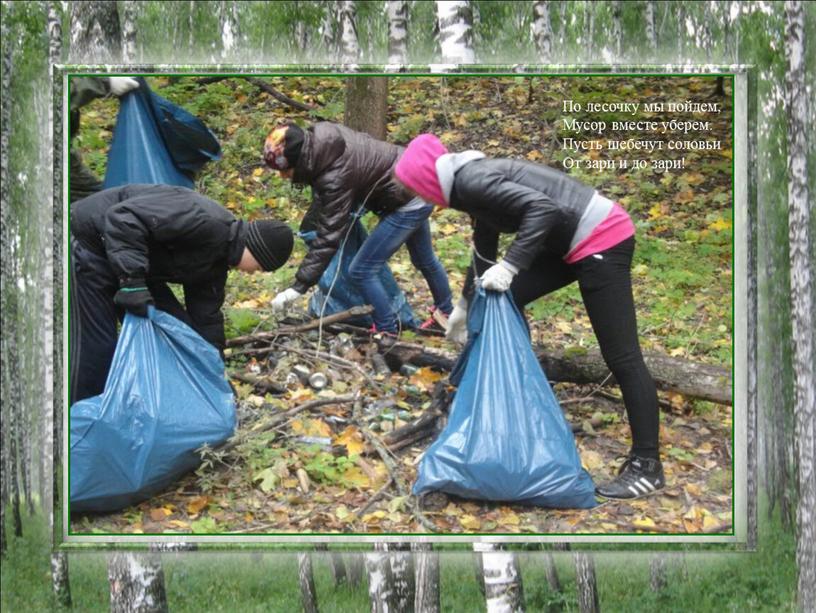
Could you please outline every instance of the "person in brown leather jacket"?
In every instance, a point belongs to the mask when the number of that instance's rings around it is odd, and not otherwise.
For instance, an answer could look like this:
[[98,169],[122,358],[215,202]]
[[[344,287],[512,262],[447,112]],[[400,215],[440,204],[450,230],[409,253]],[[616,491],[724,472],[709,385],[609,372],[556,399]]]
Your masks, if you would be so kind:
[[[296,273],[294,285],[276,296],[272,302],[273,309],[279,310],[305,293],[318,282],[334,255],[343,245],[358,212],[371,211],[380,217],[379,223],[356,254],[349,271],[352,280],[368,303],[374,307],[374,331],[397,333],[399,322],[390,300],[378,277],[378,272],[389,258],[405,243],[413,264],[425,277],[434,299],[433,310],[442,323],[452,310],[451,294],[446,272],[433,251],[428,218],[434,206],[402,189],[392,178],[393,168],[403,149],[335,123],[319,122],[305,130],[292,123],[278,126],[266,137],[264,148],[264,159],[267,165],[295,183],[311,186],[313,202],[307,217],[313,219],[316,236]],[[422,327],[432,326],[432,317]]]

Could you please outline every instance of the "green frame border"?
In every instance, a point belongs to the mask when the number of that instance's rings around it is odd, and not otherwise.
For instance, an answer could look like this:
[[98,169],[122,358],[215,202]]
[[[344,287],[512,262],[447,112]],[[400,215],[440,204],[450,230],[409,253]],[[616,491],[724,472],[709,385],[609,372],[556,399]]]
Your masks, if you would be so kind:
[[[65,246],[61,264],[67,267],[62,271],[55,270],[55,282],[67,290],[64,300],[56,305],[63,314],[63,325],[55,339],[55,352],[59,343],[64,356],[63,381],[59,396],[55,395],[55,401],[66,408],[70,375],[68,322],[70,289],[67,272],[69,224],[68,186],[70,178],[67,163],[63,169],[61,152],[69,152],[68,107],[71,76],[110,76],[121,75],[202,77],[206,76],[327,77],[371,76],[444,78],[455,77],[549,78],[576,77],[655,77],[672,78],[727,77],[732,81],[732,231],[731,364],[732,390],[732,531],[724,533],[447,533],[215,533],[204,535],[188,533],[75,533],[70,530],[70,501],[62,505],[57,501],[67,496],[70,473],[68,410],[54,412],[54,418],[62,420],[63,440],[53,442],[62,447],[62,476],[58,471],[59,490],[54,497],[54,513],[59,512],[64,522],[54,521],[56,549],[74,551],[92,548],[144,550],[150,543],[194,543],[206,550],[300,550],[320,542],[330,542],[349,551],[376,542],[432,541],[443,548],[483,541],[514,544],[565,542],[590,546],[601,551],[641,550],[658,544],[660,549],[681,547],[688,551],[690,541],[708,541],[691,545],[717,551],[737,549],[752,541],[752,536],[740,538],[736,530],[736,407],[737,396],[735,349],[736,273],[735,268],[736,246],[736,178],[737,121],[743,121],[752,127],[756,117],[747,115],[743,119],[737,116],[737,77],[751,76],[751,66],[632,66],[620,67],[604,65],[532,66],[502,66],[484,65],[452,66],[443,63],[425,66],[406,66],[390,72],[379,66],[362,66],[356,71],[343,70],[344,66],[328,67],[324,65],[270,66],[155,65],[113,66],[78,65],[54,67],[55,149],[55,186],[54,219],[63,231],[54,238]],[[755,79],[749,79],[746,104],[749,108],[755,96]],[[756,501],[748,501],[748,514],[756,513]],[[755,417],[746,413],[749,428],[755,428]],[[748,211],[754,210],[750,190],[749,185]],[[673,68],[685,70],[681,72],[664,72]],[[757,271],[748,269],[748,276],[755,275]],[[747,155],[753,145],[749,138]],[[756,479],[756,475],[748,474],[748,480]],[[753,448],[747,455],[756,457]]]

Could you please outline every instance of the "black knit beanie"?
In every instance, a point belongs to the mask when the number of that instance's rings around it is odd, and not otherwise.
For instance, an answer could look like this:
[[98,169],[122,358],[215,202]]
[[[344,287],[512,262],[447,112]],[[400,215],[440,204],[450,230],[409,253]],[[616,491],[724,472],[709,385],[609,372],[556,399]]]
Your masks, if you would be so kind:
[[304,134],[302,129],[294,123],[290,123],[286,132],[284,142],[284,156],[288,162],[290,168],[295,167],[299,159],[304,139]]
[[292,231],[286,224],[273,220],[259,220],[248,223],[245,245],[264,270],[268,272],[273,271],[283,266],[288,259],[293,249],[294,240]]

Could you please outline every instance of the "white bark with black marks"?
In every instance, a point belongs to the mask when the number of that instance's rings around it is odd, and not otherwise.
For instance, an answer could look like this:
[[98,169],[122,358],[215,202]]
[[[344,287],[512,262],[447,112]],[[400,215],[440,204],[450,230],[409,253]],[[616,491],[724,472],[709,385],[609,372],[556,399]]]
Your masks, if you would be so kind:
[[311,558],[309,552],[302,552],[297,554],[298,564],[298,577],[301,595],[301,600],[304,613],[318,613],[317,596],[315,588]]
[[524,611],[524,601],[521,575],[516,555],[511,552],[503,551],[498,545],[491,543],[473,543],[473,550],[481,554],[484,578],[486,613],[512,613]]
[[356,19],[356,3],[352,0],[343,0],[337,3],[337,16],[339,23],[339,57],[340,63],[344,64],[350,71],[355,69],[360,56],[360,48],[357,34]]
[[600,610],[594,562],[590,554],[577,552],[574,555],[576,571],[576,584],[578,595],[578,603],[580,613],[598,613]]
[[410,611],[414,605],[415,599],[415,579],[413,559],[410,544],[390,543],[385,546],[388,553],[389,565],[394,593],[394,604],[397,611]]
[[388,557],[384,544],[375,544],[374,551],[366,554],[365,563],[369,586],[369,595],[372,613],[391,613],[398,610],[395,607],[395,595]]
[[138,59],[138,54],[136,37],[137,33],[136,26],[136,3],[131,0],[123,2],[122,39],[123,46],[122,59],[123,63],[136,63]]
[[790,271],[794,386],[794,430],[795,452],[798,468],[798,502],[796,512],[796,558],[798,570],[798,604],[801,611],[816,611],[816,467],[816,382],[814,378],[814,342],[813,321],[814,293],[810,235],[812,205],[808,188],[808,136],[810,132],[808,109],[809,98],[806,89],[806,50],[804,4],[798,0],[785,2],[785,53],[786,59],[785,98],[788,121],[787,142]]
[[70,607],[72,602],[69,579],[69,571],[67,554],[64,552],[53,552],[51,555],[51,569],[52,587],[57,603],[63,607]]
[[388,25],[388,65],[391,70],[396,70],[400,66],[408,63],[408,51],[407,47],[408,31],[409,1],[405,0],[389,0],[387,3]]
[[470,64],[475,62],[475,55],[473,47],[473,35],[472,31],[473,17],[472,9],[469,1],[465,0],[450,1],[446,0],[436,0],[436,12],[439,31],[439,43],[443,62],[457,64]]
[[111,613],[165,613],[168,609],[162,568],[157,556],[146,554],[116,553],[110,559],[108,565],[108,576],[110,588],[110,595]]
[[440,609],[440,589],[439,554],[434,551],[432,543],[414,543],[411,548],[414,553],[415,581],[415,587],[414,610],[423,613],[438,613]]
[[652,591],[659,592],[666,588],[667,584],[667,566],[665,556],[665,554],[655,554],[652,558],[650,565],[650,586]]
[[533,1],[533,18],[531,26],[533,39],[538,54],[539,60],[543,63],[548,63],[552,61],[552,44],[553,34],[549,11],[549,2],[545,0]]
[[117,63],[121,60],[122,39],[117,6],[117,2],[97,1],[71,3],[71,37],[70,58],[72,62],[81,63]]
[[220,3],[220,21],[222,45],[221,52],[221,59],[226,60],[239,61],[244,51],[241,44],[240,37],[240,27],[238,13],[238,3],[233,1],[226,1],[222,0]]
[[656,16],[656,9],[654,0],[647,0],[645,10],[645,22],[646,38],[650,50],[653,54],[657,47]]
[[[7,218],[10,213],[9,200],[9,146],[11,123],[11,76],[13,63],[12,54],[12,45],[5,43],[2,47],[2,83],[0,83],[0,286],[0,318],[5,325],[7,294],[8,267],[10,260],[8,237]],[[0,555],[5,555],[7,546],[5,513],[9,495],[8,484],[8,448],[6,444],[6,427],[0,429]],[[0,416],[5,425],[8,408],[5,375],[7,368],[7,343],[6,330],[0,336]],[[0,37],[4,41],[9,40],[8,19],[3,19],[0,25]]]

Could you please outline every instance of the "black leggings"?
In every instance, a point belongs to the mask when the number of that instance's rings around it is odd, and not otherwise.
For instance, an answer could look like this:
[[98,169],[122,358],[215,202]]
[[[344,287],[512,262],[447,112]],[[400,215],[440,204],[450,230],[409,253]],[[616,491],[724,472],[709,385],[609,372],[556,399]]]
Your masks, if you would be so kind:
[[577,280],[586,309],[605,361],[620,387],[631,428],[633,441],[632,452],[644,457],[658,458],[659,415],[655,384],[644,362],[639,343],[630,272],[635,241],[632,237],[600,253],[568,265],[556,255],[540,255],[527,270],[520,272],[514,280],[511,288],[515,302],[521,308],[538,298],[565,286]]

